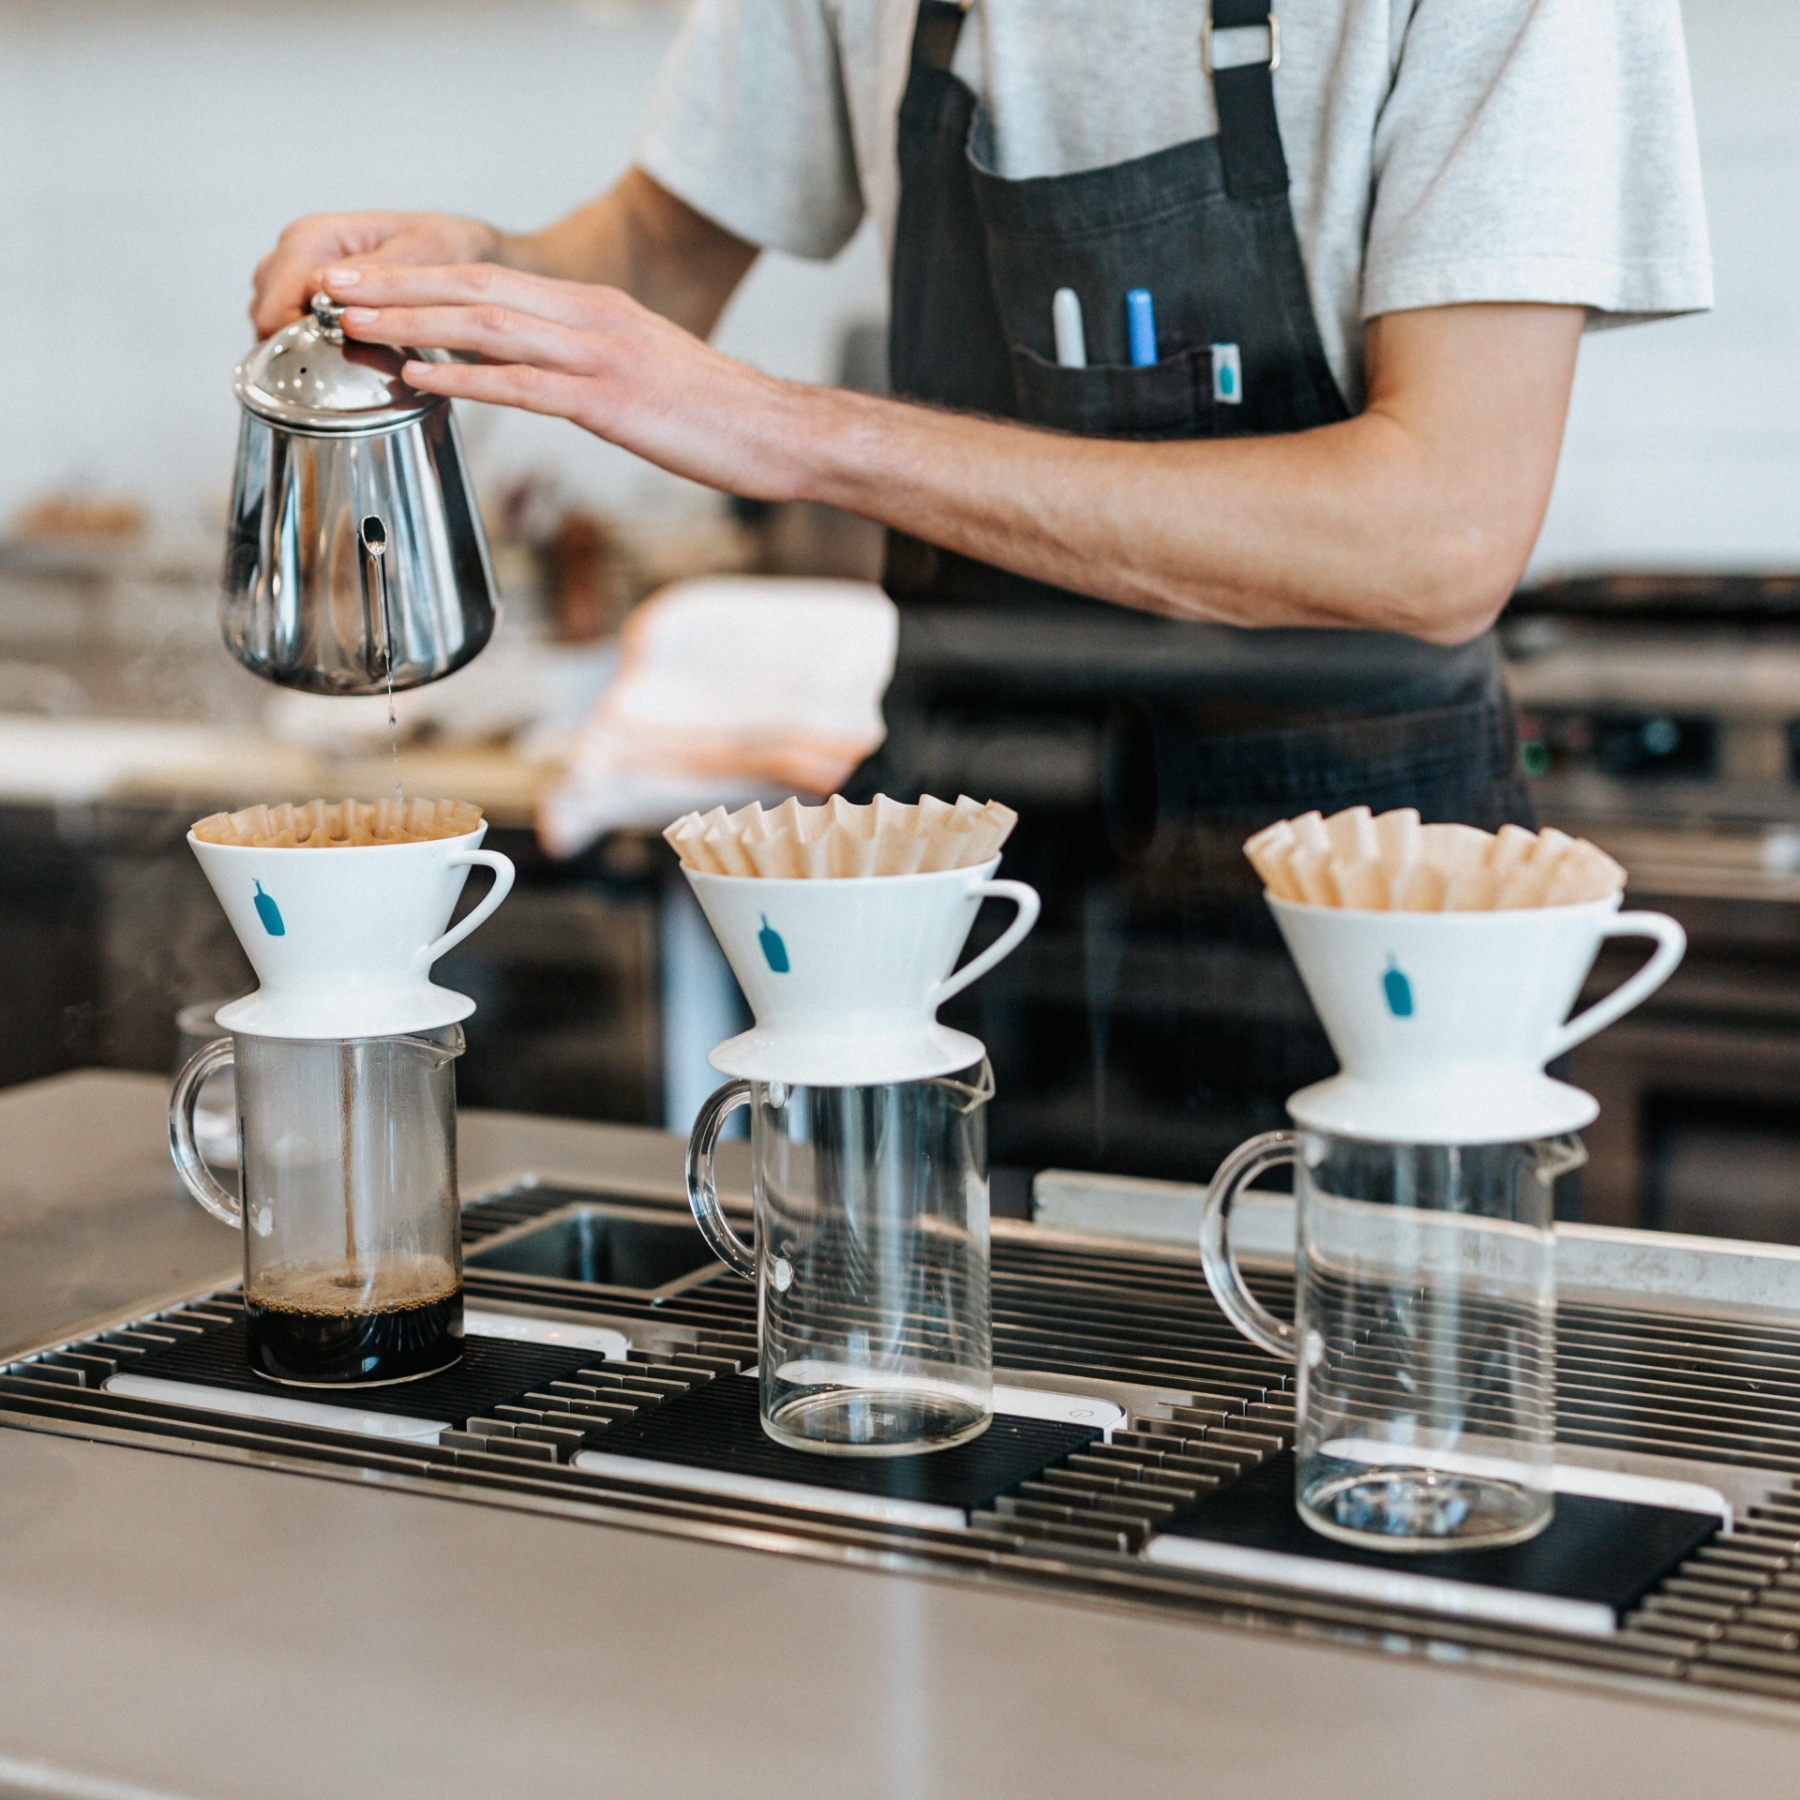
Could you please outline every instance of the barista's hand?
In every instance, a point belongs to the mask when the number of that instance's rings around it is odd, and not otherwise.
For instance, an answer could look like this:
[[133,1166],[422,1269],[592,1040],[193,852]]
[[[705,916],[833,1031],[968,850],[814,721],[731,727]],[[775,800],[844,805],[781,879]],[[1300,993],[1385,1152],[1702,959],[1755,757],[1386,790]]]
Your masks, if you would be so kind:
[[281,234],[275,249],[261,260],[254,271],[250,315],[259,338],[266,338],[301,315],[319,286],[318,274],[325,265],[346,261],[437,265],[491,260],[500,253],[501,237],[493,228],[475,221],[437,213],[367,211],[350,213],[311,215],[292,222]]
[[801,468],[794,455],[809,400],[820,391],[777,380],[732,359],[616,288],[550,279],[488,264],[408,269],[383,260],[325,270],[324,288],[346,308],[342,328],[353,338],[399,346],[428,346],[481,355],[482,363],[408,363],[405,378],[420,390],[560,416],[681,476],[746,497],[780,501],[800,497]]

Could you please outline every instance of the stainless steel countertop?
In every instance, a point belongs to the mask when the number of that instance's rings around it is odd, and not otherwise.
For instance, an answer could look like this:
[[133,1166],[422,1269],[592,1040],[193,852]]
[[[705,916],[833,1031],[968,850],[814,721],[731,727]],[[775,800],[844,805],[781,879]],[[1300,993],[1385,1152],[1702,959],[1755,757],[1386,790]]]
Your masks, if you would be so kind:
[[[819,1796],[919,1800],[1116,1793],[1160,1782],[1176,1792],[1316,1792],[1344,1800],[1401,1795],[1651,1797],[1791,1789],[1800,1732],[1756,1714],[1537,1683],[984,1588],[810,1562],[280,1472],[0,1430],[0,1796],[56,1794],[116,1800],[341,1794],[448,1800],[521,1796]],[[230,1279],[236,1243],[172,1194],[162,1158],[163,1083],[147,1077],[83,1074],[0,1095],[0,1335],[18,1344],[72,1308],[113,1311],[183,1280]],[[673,1189],[680,1145],[661,1133],[472,1113],[461,1131],[467,1190],[526,1167]]]

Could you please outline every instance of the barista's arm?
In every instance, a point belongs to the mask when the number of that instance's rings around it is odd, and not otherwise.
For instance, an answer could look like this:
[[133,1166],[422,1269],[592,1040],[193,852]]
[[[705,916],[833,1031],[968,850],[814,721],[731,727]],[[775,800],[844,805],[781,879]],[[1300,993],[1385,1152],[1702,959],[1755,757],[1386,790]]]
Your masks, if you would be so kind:
[[1557,461],[1583,316],[1579,307],[1464,305],[1386,315],[1367,328],[1368,410],[1348,422],[1277,438],[1145,444],[1074,437],[872,397],[774,380],[723,355],[613,290],[531,280],[496,268],[406,269],[364,266],[327,276],[353,336],[397,344],[425,343],[481,353],[484,365],[408,365],[420,388],[562,416],[675,472],[733,493],[773,500],[820,500],[1025,575],[1146,611],[1247,625],[1362,626],[1455,644],[1483,631],[1513,591],[1541,524]]
[[443,214],[374,211],[313,215],[292,222],[254,272],[251,318],[260,336],[268,336],[299,316],[318,286],[318,272],[328,264],[344,262],[422,265],[490,263],[541,276],[617,288],[700,337],[709,335],[735,288],[756,258],[759,250],[696,211],[634,167],[605,194],[536,234],[508,234],[479,221]]

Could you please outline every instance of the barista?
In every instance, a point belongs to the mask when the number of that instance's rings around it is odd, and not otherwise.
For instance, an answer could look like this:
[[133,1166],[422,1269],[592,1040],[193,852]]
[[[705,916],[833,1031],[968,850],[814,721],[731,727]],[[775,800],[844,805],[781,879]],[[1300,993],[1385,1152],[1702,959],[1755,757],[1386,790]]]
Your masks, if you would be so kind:
[[[661,78],[637,164],[609,193],[533,236],[437,214],[361,213],[299,220],[258,268],[253,318],[265,335],[291,319],[322,282],[356,338],[478,353],[480,362],[408,365],[418,388],[561,416],[678,474],[750,498],[825,501],[888,527],[886,582],[902,618],[885,745],[846,790],[1008,799],[1024,816],[1007,864],[1047,893],[1036,950],[1057,994],[1024,1002],[991,983],[976,1028],[998,1064],[995,1159],[1189,1175],[1248,1131],[1282,1122],[1281,1097],[1333,1067],[1250,886],[1240,842],[1274,817],[1365,802],[1488,827],[1530,819],[1491,627],[1524,567],[1548,504],[1582,325],[1705,308],[1711,287],[1677,0],[1306,0],[1273,18],[1262,1],[1136,0],[698,0]],[[776,381],[704,341],[762,247],[827,258],[873,213],[891,250],[891,400]]]

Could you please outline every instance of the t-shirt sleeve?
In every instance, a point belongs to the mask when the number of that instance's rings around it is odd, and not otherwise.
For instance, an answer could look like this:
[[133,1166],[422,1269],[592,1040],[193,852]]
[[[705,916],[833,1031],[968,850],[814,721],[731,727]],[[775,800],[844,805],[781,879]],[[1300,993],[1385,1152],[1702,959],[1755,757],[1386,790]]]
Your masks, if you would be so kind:
[[864,212],[835,31],[826,0],[696,0],[660,74],[637,157],[652,178],[697,210],[750,242],[812,258],[830,258],[852,237]]
[[1364,273],[1362,316],[1444,304],[1521,301],[1584,305],[1610,322],[1702,310],[1712,305],[1712,283],[1696,136],[1678,0],[1419,0],[1405,29],[1394,85],[1376,131],[1374,199]]

